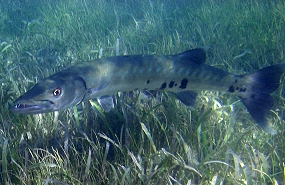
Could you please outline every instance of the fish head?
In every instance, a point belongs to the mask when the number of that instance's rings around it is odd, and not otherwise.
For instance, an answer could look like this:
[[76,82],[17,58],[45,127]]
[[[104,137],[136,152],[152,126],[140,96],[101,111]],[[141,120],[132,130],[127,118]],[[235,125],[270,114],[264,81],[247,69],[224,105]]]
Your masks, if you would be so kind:
[[66,77],[62,78],[53,76],[51,76],[36,84],[29,90],[24,94],[14,101],[14,106],[10,110],[15,113],[26,114],[34,114],[51,112],[56,111],[60,109],[68,108],[76,105],[80,103],[84,99],[86,92],[86,84],[84,80],[80,77]]

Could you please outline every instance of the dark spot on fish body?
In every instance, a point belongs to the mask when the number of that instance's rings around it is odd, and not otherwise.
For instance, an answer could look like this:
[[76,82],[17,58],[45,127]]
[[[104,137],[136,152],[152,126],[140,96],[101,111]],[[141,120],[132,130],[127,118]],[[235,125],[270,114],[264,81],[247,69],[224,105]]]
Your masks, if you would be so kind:
[[188,80],[184,78],[182,81],[181,79],[181,83],[179,87],[181,89],[185,89],[187,87],[188,81]]
[[160,90],[162,90],[166,88],[167,84],[168,83],[164,82],[159,89]]
[[240,87],[239,92],[245,92],[246,90],[246,88],[241,88]]
[[230,86],[228,92],[234,93],[232,92],[236,91],[234,90],[234,86],[232,86],[234,85]]
[[168,84],[169,88],[172,88],[173,87],[175,82],[174,81],[170,81],[169,86]]
[[151,83],[150,82],[150,80],[147,80],[147,84]]

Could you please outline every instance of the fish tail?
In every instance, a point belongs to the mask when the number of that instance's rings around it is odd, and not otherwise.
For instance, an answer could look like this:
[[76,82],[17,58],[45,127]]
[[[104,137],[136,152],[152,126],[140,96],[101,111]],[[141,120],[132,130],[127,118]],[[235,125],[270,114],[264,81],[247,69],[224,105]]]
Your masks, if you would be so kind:
[[244,89],[240,90],[245,92],[241,97],[240,95],[241,100],[247,109],[250,114],[260,127],[264,129],[267,133],[276,134],[276,130],[271,127],[267,121],[267,116],[274,103],[273,99],[269,94],[274,91],[279,87],[281,75],[285,72],[285,63],[281,64],[273,65],[262,69],[258,71],[251,74],[240,76],[243,81],[244,79],[246,84]]

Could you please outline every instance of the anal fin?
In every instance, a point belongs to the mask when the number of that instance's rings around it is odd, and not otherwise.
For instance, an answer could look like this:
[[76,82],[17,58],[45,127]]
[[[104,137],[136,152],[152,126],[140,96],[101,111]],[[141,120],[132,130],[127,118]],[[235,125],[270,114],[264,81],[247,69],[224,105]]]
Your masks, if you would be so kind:
[[178,99],[184,104],[187,106],[191,106],[192,107],[194,106],[197,95],[197,92],[193,91],[182,91],[174,93],[177,99]]

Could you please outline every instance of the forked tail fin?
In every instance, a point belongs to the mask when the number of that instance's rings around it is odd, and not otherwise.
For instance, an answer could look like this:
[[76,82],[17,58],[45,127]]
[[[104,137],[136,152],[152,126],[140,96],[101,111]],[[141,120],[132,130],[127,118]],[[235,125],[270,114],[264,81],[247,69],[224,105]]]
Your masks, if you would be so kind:
[[280,81],[280,77],[285,71],[285,63],[274,65],[262,69],[258,71],[248,75],[241,76],[241,78],[245,80],[247,89],[244,94],[241,98],[241,100],[247,109],[250,114],[257,123],[260,126],[267,132],[272,134],[276,134],[276,130],[273,129],[268,123],[266,118],[269,112],[273,105],[273,99],[269,94],[274,91],[278,88]]

